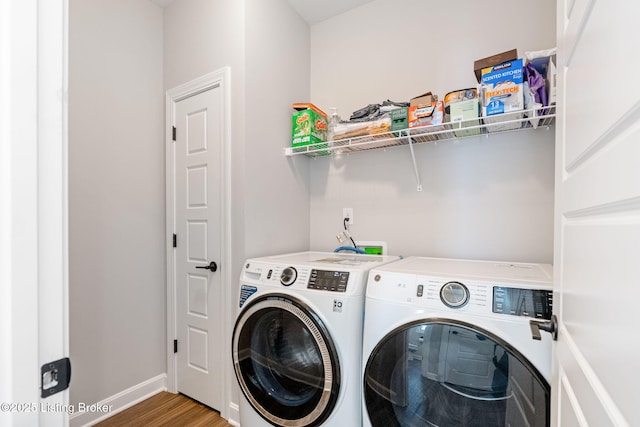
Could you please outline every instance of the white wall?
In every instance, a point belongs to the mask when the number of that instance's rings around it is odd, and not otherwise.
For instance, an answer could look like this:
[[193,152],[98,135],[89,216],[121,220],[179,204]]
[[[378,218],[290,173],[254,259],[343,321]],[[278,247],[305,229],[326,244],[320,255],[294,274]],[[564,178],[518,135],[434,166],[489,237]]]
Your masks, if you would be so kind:
[[309,46],[310,42],[309,27],[291,8],[287,0],[246,0],[246,128],[245,179],[246,190],[245,205],[245,235],[246,255],[250,257],[304,250],[309,250],[309,165],[307,159],[285,157],[282,150],[291,143],[291,127],[292,103],[309,101],[310,59]]
[[94,403],[165,372],[165,306],[164,165],[162,59],[162,10],[147,0],[70,0],[69,5],[69,160],[70,352],[73,368],[70,404]]
[[[528,131],[495,136],[466,139],[458,143],[423,144],[415,149],[424,190],[418,193],[407,147],[373,152],[357,153],[347,157],[311,160],[311,248],[326,250],[337,247],[335,235],[341,228],[342,207],[354,207],[355,225],[350,229],[356,240],[386,240],[393,254],[553,262],[553,182],[554,176],[553,131]],[[358,108],[385,100],[404,101],[430,90],[443,98],[447,92],[476,85],[473,69],[474,60],[516,47],[521,57],[525,51],[555,47],[555,1],[546,0],[533,5],[517,2],[460,0],[455,2],[412,0],[378,0],[311,27],[311,100],[326,111],[335,106],[345,119]]]
[[[309,248],[309,166],[306,159],[291,160],[284,157],[282,149],[290,143],[291,103],[309,99],[309,27],[291,9],[286,0],[177,0],[164,10],[164,89],[168,89],[225,66],[231,67],[232,161],[231,181],[232,187],[231,221],[232,225],[232,277],[238,278],[245,258],[273,253],[305,250]],[[231,372],[229,384],[232,388],[232,407],[238,400],[235,378]],[[235,302],[238,285],[237,279],[228,285]],[[237,304],[228,307],[234,319]],[[296,52],[291,57],[286,52]]]
[[234,85],[234,92],[240,96],[244,80],[244,1],[216,0],[174,0],[164,11],[164,88],[169,89],[226,66],[232,67]]

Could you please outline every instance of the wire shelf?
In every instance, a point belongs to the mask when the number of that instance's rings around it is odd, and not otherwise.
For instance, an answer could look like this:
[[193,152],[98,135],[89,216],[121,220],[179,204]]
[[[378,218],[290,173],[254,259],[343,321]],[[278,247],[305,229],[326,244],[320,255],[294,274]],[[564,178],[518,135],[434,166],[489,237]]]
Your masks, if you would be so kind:
[[381,133],[364,135],[351,138],[333,140],[296,147],[286,147],[284,151],[286,156],[305,155],[311,157],[326,156],[405,145],[452,140],[457,140],[465,138],[536,128],[548,128],[554,124],[556,115],[555,110],[555,105],[538,109],[524,110],[487,117],[483,117],[434,125],[403,129]]

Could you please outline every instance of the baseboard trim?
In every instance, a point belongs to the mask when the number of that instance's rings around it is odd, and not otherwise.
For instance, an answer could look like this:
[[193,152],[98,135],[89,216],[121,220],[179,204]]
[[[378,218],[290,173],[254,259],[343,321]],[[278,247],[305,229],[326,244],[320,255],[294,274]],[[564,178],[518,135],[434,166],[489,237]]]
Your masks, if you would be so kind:
[[[86,427],[91,426],[124,410],[162,391],[167,391],[167,374],[162,374],[127,389],[103,400],[94,404],[77,404],[74,409],[75,411],[69,418],[69,427]],[[80,405],[87,409],[81,413]]]
[[239,405],[235,403],[231,402],[230,401],[229,408],[229,417],[227,421],[229,424],[235,427],[241,427],[239,420]]

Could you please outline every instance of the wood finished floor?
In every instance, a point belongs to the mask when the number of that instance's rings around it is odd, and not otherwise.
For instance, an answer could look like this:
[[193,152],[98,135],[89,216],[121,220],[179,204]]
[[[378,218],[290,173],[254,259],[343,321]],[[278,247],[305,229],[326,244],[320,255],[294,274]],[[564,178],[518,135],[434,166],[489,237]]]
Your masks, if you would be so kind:
[[228,423],[215,411],[206,406],[183,395],[161,392],[140,403],[133,406],[95,425],[101,427],[171,426],[190,427],[231,427]]

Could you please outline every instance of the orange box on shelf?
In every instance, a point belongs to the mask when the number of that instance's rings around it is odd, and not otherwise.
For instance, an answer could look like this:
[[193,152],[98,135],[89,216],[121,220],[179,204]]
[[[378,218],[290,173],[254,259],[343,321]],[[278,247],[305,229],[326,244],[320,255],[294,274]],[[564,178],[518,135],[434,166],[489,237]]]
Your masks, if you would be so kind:
[[441,124],[442,124],[444,119],[444,103],[441,101],[430,102],[429,105],[422,104],[418,105],[411,105],[408,109],[408,127],[410,128]]

